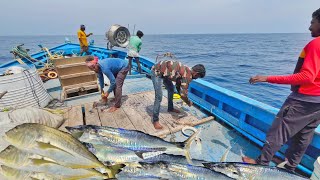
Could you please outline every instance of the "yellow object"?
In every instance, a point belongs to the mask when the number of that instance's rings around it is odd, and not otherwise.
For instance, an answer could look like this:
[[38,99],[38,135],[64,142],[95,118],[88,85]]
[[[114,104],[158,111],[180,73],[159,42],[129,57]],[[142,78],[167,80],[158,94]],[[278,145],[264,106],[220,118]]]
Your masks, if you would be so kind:
[[49,71],[47,75],[48,78],[53,79],[57,78],[58,76],[58,74],[57,73],[53,71]]
[[88,46],[87,37],[86,33],[84,31],[80,30],[79,30],[77,34],[78,36],[79,42],[80,40],[80,45],[81,47],[86,46]]
[[49,48],[43,47],[42,50],[48,53],[46,54],[48,55],[50,60],[54,59],[63,58],[63,54],[61,54],[63,53],[59,54],[56,53],[52,55],[50,51],[47,49]]
[[175,93],[173,96],[173,99],[180,99],[182,97],[180,95]]

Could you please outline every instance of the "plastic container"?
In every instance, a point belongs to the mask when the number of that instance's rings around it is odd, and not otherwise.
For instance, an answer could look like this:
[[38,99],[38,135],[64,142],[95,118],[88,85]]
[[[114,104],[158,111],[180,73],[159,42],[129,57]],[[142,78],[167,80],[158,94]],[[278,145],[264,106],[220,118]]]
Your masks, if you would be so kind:
[[[7,92],[0,100],[0,109],[9,108],[20,108],[32,106],[33,107],[43,107],[47,106],[51,99],[45,88],[41,79],[37,72],[37,71],[34,65],[29,66],[25,65],[19,65],[25,69],[22,72],[10,75],[0,76],[0,93],[7,91]],[[0,69],[0,74],[3,74],[8,68],[4,69]]]

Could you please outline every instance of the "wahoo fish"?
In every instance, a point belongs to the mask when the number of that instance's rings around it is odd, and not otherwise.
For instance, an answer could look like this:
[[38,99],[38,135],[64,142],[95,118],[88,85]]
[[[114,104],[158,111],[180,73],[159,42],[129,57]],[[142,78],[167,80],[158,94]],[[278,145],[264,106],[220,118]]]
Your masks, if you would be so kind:
[[27,171],[16,169],[6,166],[3,165],[1,166],[2,170],[1,174],[5,176],[8,180],[32,180],[36,179],[45,180],[60,180],[63,179],[59,176],[50,175],[45,173],[41,173],[37,172]]
[[[141,158],[133,151],[121,148],[117,148],[115,147],[96,144],[94,144],[84,143],[88,149],[90,151],[102,162],[106,165],[111,166],[109,165],[123,164],[141,162],[153,163],[159,161],[173,163],[177,163],[186,165],[189,164],[185,156],[178,155],[162,154],[158,155],[160,154],[158,152],[154,152],[154,154],[147,154],[152,157],[148,157],[144,159]],[[192,165],[199,166],[203,166],[203,163],[208,163],[207,161],[192,159]]]
[[168,169],[171,173],[171,175],[175,178],[173,179],[186,180],[184,179],[193,180],[200,180],[198,179],[204,180],[208,180],[217,179],[226,180],[233,179],[219,172],[216,172],[206,168],[202,167],[188,165],[176,164],[168,164],[167,170]]
[[113,177],[116,172],[118,167],[114,169],[110,169],[105,167],[103,163],[98,160],[83,144],[75,138],[69,134],[47,126],[39,124],[33,123],[24,123],[26,124],[19,125],[5,133],[5,140],[14,146],[34,154],[37,154],[51,159],[64,166],[77,169],[78,168],[105,168],[106,172],[108,172],[109,176]]
[[204,163],[204,166],[212,170],[223,173],[232,178],[243,180],[246,179],[255,180],[253,179],[266,180],[274,179],[289,180],[302,180],[307,179],[303,177],[281,168],[250,164],[233,162],[235,163],[229,163],[225,162],[227,163]]
[[103,179],[108,177],[93,169],[74,169],[70,168],[60,165],[56,162],[44,159],[44,157],[23,151],[11,145],[10,145],[0,153],[0,163],[13,168],[17,168],[21,170],[32,171],[43,173],[47,173],[55,175],[65,176],[69,176],[71,177],[66,179],[74,179],[91,178],[93,177]]
[[122,180],[123,179],[138,179],[136,180],[143,179],[163,179],[161,180],[168,179],[175,179],[171,175],[167,168],[167,165],[164,163],[160,163],[162,162],[158,163],[150,164],[145,164],[139,163],[140,166],[133,165],[129,165],[123,168],[121,172],[116,175],[117,178]]
[[129,130],[118,128],[105,127],[89,125],[82,125],[74,127],[66,127],[73,136],[79,138],[80,141],[89,143],[94,144],[100,144],[137,151],[141,153],[139,157],[144,158],[144,154],[157,151],[161,153],[184,153],[188,160],[192,160],[191,159],[189,151],[191,143],[197,136],[199,132],[195,133],[191,136],[184,142],[176,142],[174,143],[168,142],[158,137],[146,134],[140,131],[133,130]]

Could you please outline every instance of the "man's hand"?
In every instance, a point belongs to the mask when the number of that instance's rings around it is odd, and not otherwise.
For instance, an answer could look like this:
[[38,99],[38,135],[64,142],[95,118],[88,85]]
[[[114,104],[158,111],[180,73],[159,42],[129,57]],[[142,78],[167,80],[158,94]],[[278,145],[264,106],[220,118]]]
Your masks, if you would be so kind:
[[191,107],[193,104],[193,102],[189,100],[188,106]]
[[93,33],[89,33],[88,36],[94,35],[93,34]]
[[263,76],[257,75],[255,76],[250,78],[249,83],[252,84],[256,83],[257,82],[266,82],[267,80],[267,76]]

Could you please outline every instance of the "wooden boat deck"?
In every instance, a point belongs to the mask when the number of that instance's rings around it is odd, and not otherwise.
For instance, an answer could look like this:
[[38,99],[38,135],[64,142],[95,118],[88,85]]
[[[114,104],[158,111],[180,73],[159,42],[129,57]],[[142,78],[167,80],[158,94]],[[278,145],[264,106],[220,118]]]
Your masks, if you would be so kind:
[[[165,128],[161,130],[155,130],[152,124],[152,116],[154,96],[154,91],[150,91],[123,96],[122,101],[122,105],[120,109],[110,114],[107,109],[102,109],[98,108],[92,109],[93,105],[93,102],[83,104],[70,107],[65,109],[66,113],[64,114],[66,121],[60,128],[60,130],[66,131],[65,126],[88,125],[108,126],[111,127],[137,130],[163,138],[170,134],[180,131],[185,126],[195,126],[209,121],[214,119],[212,116],[201,119],[199,119],[188,112],[183,111],[183,108],[179,104],[175,102],[174,106],[182,111],[180,114],[167,112],[167,98],[163,96],[160,113],[160,122]],[[108,103],[107,107],[111,105]]]

